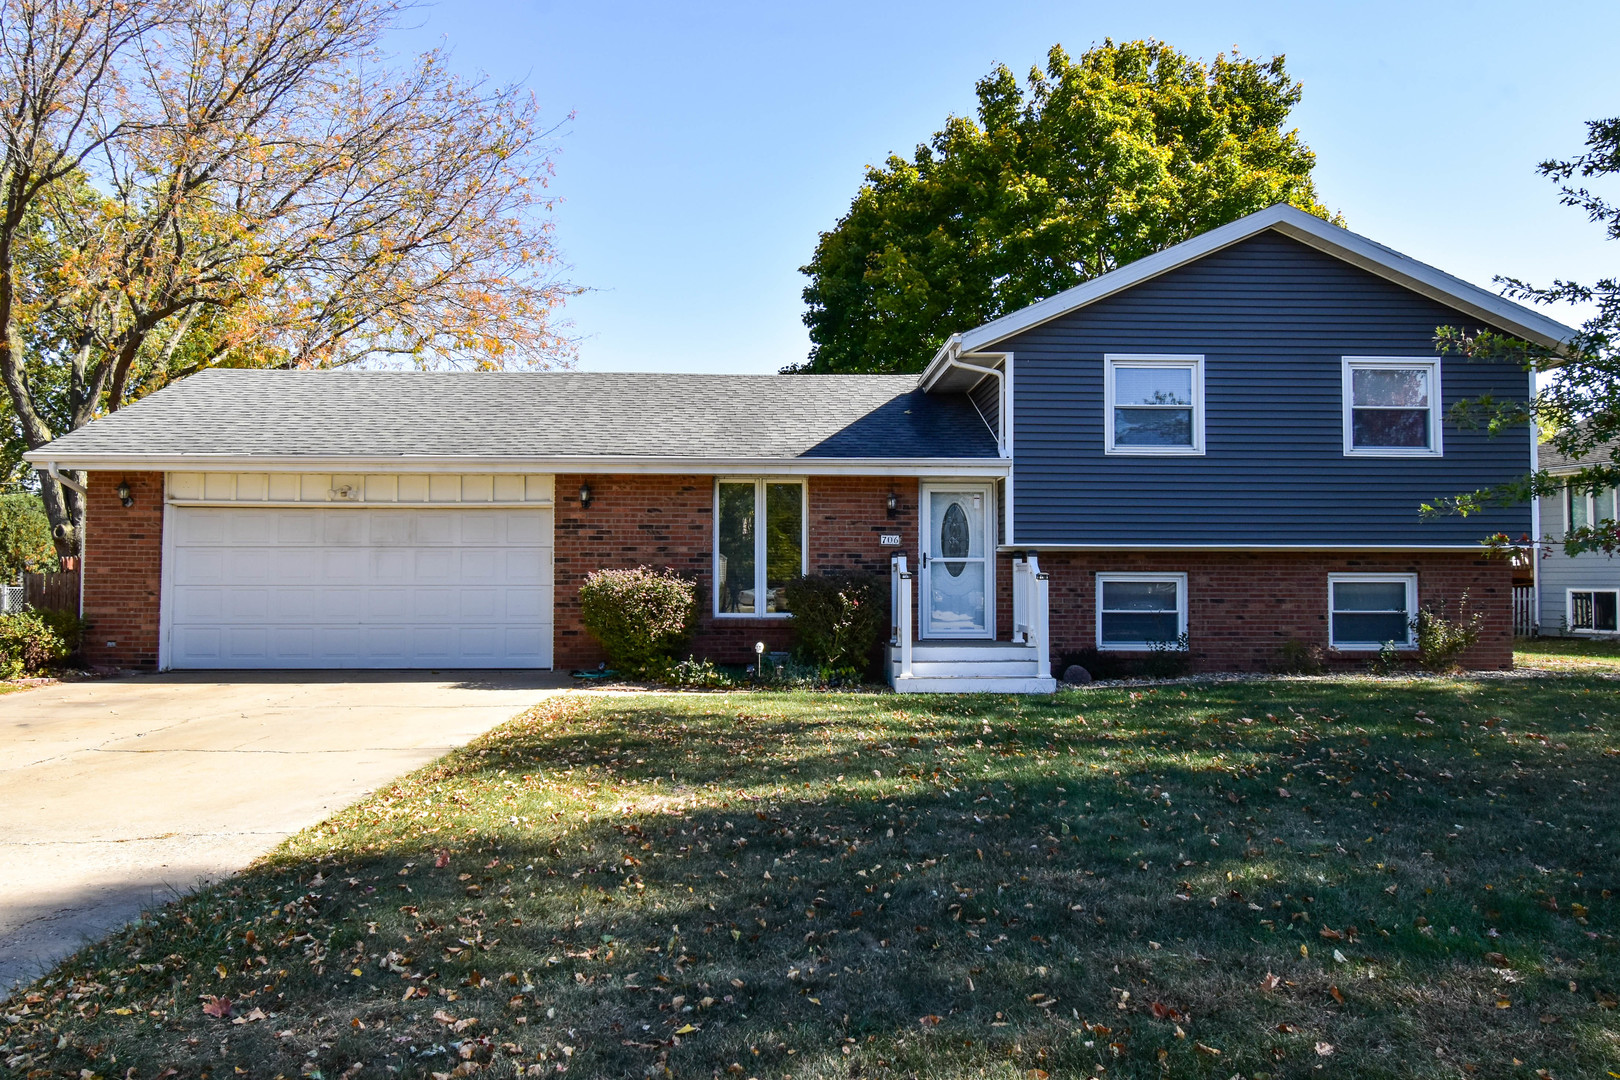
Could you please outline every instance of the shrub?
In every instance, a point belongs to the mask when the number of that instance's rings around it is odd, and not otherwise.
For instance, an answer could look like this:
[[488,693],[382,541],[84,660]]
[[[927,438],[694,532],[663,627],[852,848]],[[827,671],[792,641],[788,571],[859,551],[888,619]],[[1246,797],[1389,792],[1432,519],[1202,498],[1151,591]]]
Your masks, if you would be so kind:
[[581,623],[604,647],[613,665],[631,674],[640,674],[659,661],[667,661],[687,641],[697,620],[696,586],[671,570],[658,571],[646,566],[629,569],[603,569],[589,574],[580,589]]
[[1411,622],[1416,634],[1419,660],[1425,668],[1435,671],[1449,671],[1457,668],[1463,655],[1476,644],[1484,627],[1485,619],[1482,613],[1469,610],[1468,595],[1465,591],[1460,599],[1457,619],[1449,618],[1446,603],[1421,609]]
[[878,643],[890,626],[885,582],[874,575],[806,575],[788,582],[784,590],[788,609],[792,612],[798,639],[798,651],[802,659],[834,672],[861,671],[867,667]]
[[83,622],[75,616],[65,612],[29,610],[0,614],[0,676],[8,679],[37,674],[65,660],[76,652],[82,638]]
[[650,662],[644,671],[648,679],[661,685],[693,689],[734,689],[740,682],[730,673],[706,659],[700,660],[689,656],[686,660],[676,661],[664,658]]
[[1308,675],[1319,674],[1325,670],[1325,653],[1320,645],[1311,644],[1293,637],[1282,645],[1278,661],[1274,669],[1280,673]]

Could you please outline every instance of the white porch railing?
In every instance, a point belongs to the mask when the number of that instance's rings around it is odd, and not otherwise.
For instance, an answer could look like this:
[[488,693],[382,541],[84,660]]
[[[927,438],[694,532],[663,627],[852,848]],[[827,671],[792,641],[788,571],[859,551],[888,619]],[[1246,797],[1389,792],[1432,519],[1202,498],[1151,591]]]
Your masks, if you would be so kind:
[[913,673],[913,634],[912,629],[913,595],[912,574],[908,571],[906,558],[903,554],[891,557],[891,643],[899,652],[899,678],[911,678]]
[[1026,554],[1013,562],[1013,640],[1033,647],[1036,657],[1037,677],[1046,678],[1051,676],[1050,646],[1048,632],[1049,606],[1049,588],[1048,575],[1040,570],[1036,554]]

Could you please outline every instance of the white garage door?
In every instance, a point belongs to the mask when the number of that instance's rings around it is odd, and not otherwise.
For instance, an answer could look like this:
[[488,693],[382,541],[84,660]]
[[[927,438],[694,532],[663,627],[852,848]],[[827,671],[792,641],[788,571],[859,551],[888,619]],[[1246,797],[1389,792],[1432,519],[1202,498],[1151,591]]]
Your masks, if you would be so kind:
[[550,668],[552,633],[552,511],[548,509],[210,508],[175,506],[171,515],[164,578],[169,667],[178,668]]

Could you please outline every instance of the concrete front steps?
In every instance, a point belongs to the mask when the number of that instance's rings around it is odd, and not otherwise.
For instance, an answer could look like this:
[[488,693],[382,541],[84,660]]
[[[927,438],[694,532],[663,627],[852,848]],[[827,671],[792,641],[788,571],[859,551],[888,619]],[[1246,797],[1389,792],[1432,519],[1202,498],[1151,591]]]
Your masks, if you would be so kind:
[[1008,642],[957,641],[953,642],[916,642],[912,648],[912,670],[910,678],[901,674],[900,648],[891,645],[888,650],[888,666],[891,685],[900,693],[1018,693],[1049,694],[1055,691],[1056,678],[1038,676],[1037,651],[1031,646]]

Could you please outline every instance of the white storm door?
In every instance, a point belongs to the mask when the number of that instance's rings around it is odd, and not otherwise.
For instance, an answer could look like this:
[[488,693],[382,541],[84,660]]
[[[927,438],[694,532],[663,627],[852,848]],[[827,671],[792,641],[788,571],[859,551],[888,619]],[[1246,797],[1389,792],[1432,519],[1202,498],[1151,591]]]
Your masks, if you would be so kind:
[[171,533],[165,567],[168,668],[548,668],[552,662],[552,511],[548,508],[277,508],[176,506],[168,518]]
[[923,547],[920,560],[921,636],[927,638],[993,638],[993,560],[994,489],[991,485],[953,484],[935,486],[926,484],[922,491]]

